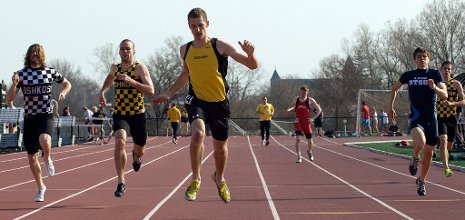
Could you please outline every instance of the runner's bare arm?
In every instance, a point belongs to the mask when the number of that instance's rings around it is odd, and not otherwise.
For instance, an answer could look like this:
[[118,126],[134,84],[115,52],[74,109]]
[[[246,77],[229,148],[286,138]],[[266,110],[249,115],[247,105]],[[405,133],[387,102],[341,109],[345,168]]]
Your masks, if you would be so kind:
[[230,56],[236,61],[251,69],[256,69],[258,66],[258,62],[254,54],[255,46],[250,42],[246,40],[242,42],[238,42],[245,54],[237,50],[230,44],[226,42],[219,40],[217,42],[217,47],[219,52],[224,56]]
[[116,65],[114,64],[112,64],[110,72],[107,76],[102,87],[100,91],[99,97],[99,101],[102,106],[106,106],[106,100],[104,94],[106,92],[113,82],[115,78],[114,74],[116,71]]
[[[162,103],[168,100],[174,95],[176,94],[176,92],[187,84],[189,79],[188,77],[189,73],[187,66],[183,60],[183,69],[181,73],[175,83],[171,86],[170,86],[168,90],[161,94],[156,96],[152,99],[152,104],[157,104]],[[180,47],[180,51],[181,57],[185,54],[186,47],[186,43]]]

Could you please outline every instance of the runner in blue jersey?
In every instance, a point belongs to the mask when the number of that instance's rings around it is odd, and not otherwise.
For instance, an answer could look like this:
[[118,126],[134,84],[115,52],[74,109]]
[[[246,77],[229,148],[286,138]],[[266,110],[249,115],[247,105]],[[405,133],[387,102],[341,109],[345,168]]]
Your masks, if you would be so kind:
[[426,195],[425,184],[425,179],[432,161],[433,151],[438,142],[438,126],[436,116],[436,107],[437,95],[442,99],[447,99],[447,91],[440,74],[438,70],[429,69],[430,55],[427,49],[423,48],[416,48],[413,54],[413,56],[417,69],[403,73],[398,81],[392,87],[390,100],[388,110],[388,116],[391,122],[395,122],[396,113],[393,107],[398,91],[402,85],[407,84],[409,97],[410,109],[410,131],[414,144],[414,152],[412,160],[409,166],[410,175],[416,175],[420,157],[420,151],[423,150],[424,157],[422,163],[421,175],[415,180],[418,187],[418,194],[422,196]]

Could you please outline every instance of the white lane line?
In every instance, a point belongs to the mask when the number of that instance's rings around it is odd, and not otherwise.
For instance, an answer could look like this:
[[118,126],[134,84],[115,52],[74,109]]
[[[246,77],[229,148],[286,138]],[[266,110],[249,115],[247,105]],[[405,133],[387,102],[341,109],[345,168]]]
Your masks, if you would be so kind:
[[[96,146],[89,146],[91,147],[79,148],[74,148],[71,150],[57,152],[55,153],[53,149],[55,148],[52,148],[52,156],[59,154],[67,153],[70,152],[77,151],[89,148],[92,148]],[[27,159],[27,156],[22,156],[21,157],[10,159],[2,161],[0,161],[0,163],[12,162],[13,161]],[[26,152],[20,152],[21,154],[22,155],[26,154]],[[6,170],[4,171],[0,171],[1,172],[5,172],[10,170]],[[27,165],[26,167],[28,167]],[[14,170],[13,168],[12,170]]]
[[[52,161],[55,162],[56,162],[64,160],[76,158],[86,156],[100,153],[104,153],[105,152],[115,150],[112,148],[104,150],[94,152],[81,154],[73,156],[63,158],[55,160]],[[14,171],[22,169],[29,168],[29,165],[24,166],[11,169],[0,171],[0,173],[2,173]],[[40,162],[41,165],[45,163],[44,162]]]
[[[335,154],[355,160],[375,167],[389,171],[400,175],[414,179],[416,179],[416,177],[394,170],[381,166],[380,165],[365,161],[351,156],[344,154],[325,148],[317,146],[316,145],[317,148],[331,152]],[[465,195],[465,192],[448,187],[443,185],[428,181],[426,181],[426,183],[446,189],[460,194]],[[341,145],[341,144],[334,142],[330,140],[324,139],[329,142],[337,145]]]
[[[406,219],[412,220],[415,219],[405,214],[391,206],[387,204],[373,196],[367,193],[334,174],[325,169],[318,165],[310,161],[304,157],[302,157],[303,159],[317,168],[328,174],[334,178],[338,180],[357,191],[358,192],[373,200],[379,204],[392,211],[397,214]],[[295,152],[287,148],[276,140],[274,137],[272,137],[281,147],[295,155],[297,155]],[[324,149],[324,148],[319,147],[319,148]]]
[[255,164],[257,170],[262,184],[263,189],[265,193],[269,206],[271,210],[272,214],[274,220],[280,220],[280,217],[278,213],[274,203],[271,195],[269,191],[268,186],[263,176],[260,166],[253,150],[252,145],[250,141],[250,137],[248,136],[247,136],[249,147],[250,150],[252,154]]
[[[84,150],[90,148],[102,147],[103,146],[99,144],[97,145],[92,145],[88,146],[82,145],[70,145],[59,147],[52,147],[52,156],[55,155],[67,153],[77,151]],[[9,155],[16,154],[21,157],[5,160],[1,160],[0,163],[4,163],[18,160],[27,159],[27,156],[22,156],[27,152],[23,151],[25,152],[20,152],[8,154],[4,154],[0,155],[0,157],[5,155]],[[60,152],[55,152],[54,148],[66,148],[69,150],[58,151]],[[148,139],[146,140],[148,141],[156,138],[158,137],[153,137]],[[113,145],[108,144],[108,146],[112,146]]]
[[[190,172],[172,191],[166,196],[142,219],[147,220],[148,220],[165,204],[180,188],[192,175],[194,173]],[[212,150],[204,159],[201,163],[202,165],[213,153],[213,151]]]
[[[113,157],[111,157],[106,159],[95,162],[70,169],[64,171],[58,172],[55,173],[55,176],[75,170],[82,168],[83,168],[94,165],[100,163],[110,160],[113,160]],[[25,184],[34,182],[33,178],[32,180],[29,180],[15,184],[1,188],[0,187],[0,191],[8,189]],[[101,151],[78,155],[66,158],[60,159],[61,160],[72,158],[80,157],[82,156],[94,154],[103,152],[111,150],[114,150],[112,149],[109,149]],[[151,147],[146,148],[146,150],[149,149],[165,145],[169,143],[171,143],[171,141],[167,141],[167,142],[159,144],[160,145],[155,145]],[[47,178],[50,176],[43,176],[43,178]],[[129,153],[130,156],[133,153]]]
[[[110,178],[99,183],[89,187],[84,190],[81,191],[70,195],[61,199],[57,200],[56,201],[43,206],[25,214],[14,219],[15,220],[17,220],[25,218],[34,214],[44,209],[69,199],[77,196],[102,185],[117,178],[117,176],[113,176],[115,177]],[[156,158],[155,159],[144,164],[143,166],[146,166],[156,161],[171,155],[178,152],[187,147],[187,145],[183,147],[171,152]],[[127,174],[133,172],[133,169],[128,170],[130,171],[125,172],[125,174]],[[166,142],[169,143],[171,142]],[[109,158],[112,159],[114,158]]]

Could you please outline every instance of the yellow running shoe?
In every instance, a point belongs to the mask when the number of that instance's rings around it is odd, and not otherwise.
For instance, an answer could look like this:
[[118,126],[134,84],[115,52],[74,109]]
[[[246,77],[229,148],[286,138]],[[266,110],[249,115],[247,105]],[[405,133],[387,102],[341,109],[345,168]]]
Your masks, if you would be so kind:
[[443,171],[445,172],[445,176],[448,177],[452,176],[453,174],[452,170],[449,168],[447,168]]
[[184,198],[189,201],[193,201],[195,200],[200,188],[201,180],[199,179],[195,179],[197,180],[192,181],[190,185],[187,189],[185,193]]
[[214,172],[212,176],[212,179],[215,183],[217,187],[219,195],[225,203],[229,203],[230,201],[230,193],[227,184],[225,180],[220,183],[217,183],[216,178],[216,172]]

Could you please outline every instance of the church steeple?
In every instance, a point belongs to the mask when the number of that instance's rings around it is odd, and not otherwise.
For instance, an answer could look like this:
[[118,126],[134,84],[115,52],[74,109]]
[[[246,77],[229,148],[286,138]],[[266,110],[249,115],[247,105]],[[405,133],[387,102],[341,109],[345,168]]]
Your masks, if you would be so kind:
[[280,80],[281,79],[278,73],[277,72],[276,67],[275,69],[270,80]]

